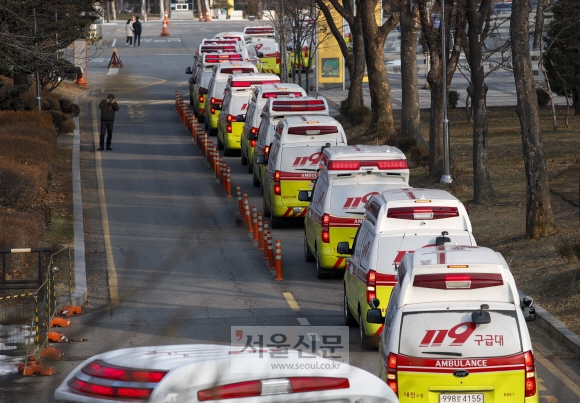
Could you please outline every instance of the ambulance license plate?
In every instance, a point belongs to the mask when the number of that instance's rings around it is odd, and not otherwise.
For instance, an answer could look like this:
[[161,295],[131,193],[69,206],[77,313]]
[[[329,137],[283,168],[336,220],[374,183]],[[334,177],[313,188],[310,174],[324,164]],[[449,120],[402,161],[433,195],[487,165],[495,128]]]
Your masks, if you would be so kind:
[[484,394],[439,394],[439,402],[442,403],[484,403]]

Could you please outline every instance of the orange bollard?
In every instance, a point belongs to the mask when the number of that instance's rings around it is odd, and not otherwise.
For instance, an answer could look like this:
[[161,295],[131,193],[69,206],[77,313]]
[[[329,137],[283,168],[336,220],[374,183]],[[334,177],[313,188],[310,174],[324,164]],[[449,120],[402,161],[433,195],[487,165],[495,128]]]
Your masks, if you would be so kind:
[[52,327],[69,327],[70,325],[70,320],[62,318],[56,317],[51,320],[50,325]]
[[249,203],[247,198],[244,198],[243,203],[244,201],[244,206],[245,220],[247,224],[248,229],[248,233],[253,233],[252,224],[250,213]]
[[252,227],[253,237],[253,241],[257,241],[258,239],[258,234],[257,215],[257,206],[253,205],[251,208],[252,218]]
[[267,239],[269,231],[269,226],[267,221],[263,220],[263,252],[264,250],[263,258],[264,260],[268,260],[268,249],[267,244],[268,246]]
[[238,203],[240,214],[240,216],[244,216],[244,210],[242,198],[241,186],[238,184],[236,184],[236,190],[238,199]]
[[192,137],[196,143],[197,141],[197,130],[196,126],[192,120],[190,123],[190,130]]
[[225,192],[226,191],[227,193],[227,168],[228,168],[226,163],[223,159],[222,162],[222,186]]
[[281,246],[281,242],[280,240],[276,240],[276,263],[275,261],[276,275],[275,280],[278,281],[283,281],[282,274],[282,259]]
[[269,265],[269,269],[275,269],[274,252],[273,250],[272,235],[270,231],[268,232],[267,241],[268,253]]
[[230,198],[232,197],[231,190],[231,171],[229,166],[227,166],[226,171],[226,197]]
[[257,235],[258,243],[258,250],[262,250],[264,249],[263,240],[263,223],[262,214],[258,212],[257,217],[257,229],[258,237]]

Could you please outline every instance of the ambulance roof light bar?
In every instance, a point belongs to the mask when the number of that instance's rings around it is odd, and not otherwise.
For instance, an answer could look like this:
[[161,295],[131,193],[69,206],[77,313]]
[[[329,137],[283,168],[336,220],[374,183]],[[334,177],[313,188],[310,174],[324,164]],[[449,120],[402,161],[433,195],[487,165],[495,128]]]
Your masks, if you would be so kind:
[[476,289],[500,286],[504,285],[502,275],[497,273],[454,273],[450,274],[446,273],[438,273],[434,274],[416,274],[413,281],[413,286],[417,287],[446,290],[469,289]]
[[375,167],[381,170],[393,170],[408,169],[408,162],[404,159],[400,159],[398,160],[386,160],[364,161],[331,160],[328,164],[328,170],[358,170],[362,168],[369,167]]

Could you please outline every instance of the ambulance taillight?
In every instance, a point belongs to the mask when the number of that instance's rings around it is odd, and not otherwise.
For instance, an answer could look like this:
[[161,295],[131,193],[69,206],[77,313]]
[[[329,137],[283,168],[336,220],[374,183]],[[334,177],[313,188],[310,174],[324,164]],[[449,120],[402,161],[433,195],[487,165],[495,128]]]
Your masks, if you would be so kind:
[[280,171],[276,170],[274,174],[274,194],[277,195],[281,195],[280,176]]
[[413,220],[430,220],[447,218],[458,217],[459,213],[457,207],[447,207],[425,206],[420,207],[409,207],[391,208],[388,210],[387,217],[389,218]]
[[524,353],[525,369],[525,397],[531,397],[535,395],[537,390],[536,382],[535,369],[535,363],[532,351],[528,351]]
[[257,140],[250,140],[250,144],[252,148],[255,147],[256,141]]
[[386,382],[388,386],[392,389],[394,393],[398,395],[398,391],[397,368],[397,355],[393,353],[390,353],[387,360]]
[[327,243],[329,243],[330,239],[329,228],[329,224],[330,218],[329,214],[325,213],[322,218],[321,229],[321,238],[322,242]]
[[373,299],[376,298],[376,271],[372,270],[368,270],[370,271],[367,273],[366,286],[366,292],[367,302],[369,302]]
[[495,273],[454,273],[452,274],[441,273],[437,274],[416,274],[413,281],[413,286],[416,287],[447,290],[456,289],[475,289],[499,286],[503,285],[503,279],[501,274]]
[[267,157],[268,157],[270,149],[270,146],[265,146],[264,151],[264,156]]

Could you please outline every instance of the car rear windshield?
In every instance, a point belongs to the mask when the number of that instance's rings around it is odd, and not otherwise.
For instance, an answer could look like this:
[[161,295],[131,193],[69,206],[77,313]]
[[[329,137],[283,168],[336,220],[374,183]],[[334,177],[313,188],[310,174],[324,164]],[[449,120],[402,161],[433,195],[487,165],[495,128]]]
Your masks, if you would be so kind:
[[399,350],[401,354],[413,357],[428,358],[442,358],[457,359],[510,356],[522,352],[521,337],[515,310],[488,310],[491,319],[491,323],[475,325],[472,321],[472,313],[478,309],[470,310],[418,312],[408,312],[403,314],[401,329]]
[[354,174],[357,178],[350,179],[350,174],[344,173],[348,178],[341,182],[339,178],[334,182],[331,189],[332,193],[330,199],[330,214],[334,216],[345,217],[360,218],[364,212],[366,202],[372,195],[380,193],[385,190],[404,186],[404,179],[399,177],[384,178],[383,182],[372,178],[373,175],[361,174]]

